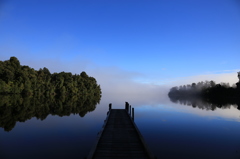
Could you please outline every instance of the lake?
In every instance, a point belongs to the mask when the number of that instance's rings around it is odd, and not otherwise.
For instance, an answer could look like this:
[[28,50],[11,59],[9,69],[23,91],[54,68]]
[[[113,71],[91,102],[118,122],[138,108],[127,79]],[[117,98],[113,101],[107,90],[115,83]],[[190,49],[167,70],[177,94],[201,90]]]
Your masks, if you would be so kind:
[[[130,96],[127,100],[135,109],[135,122],[153,154],[158,158],[178,159],[181,158],[187,159],[198,158],[210,159],[214,158],[223,159],[236,159],[240,158],[240,111],[237,105],[230,105],[220,108],[205,103],[192,107],[189,102],[175,103],[171,102],[167,97],[140,99],[135,98],[131,100]],[[22,158],[26,159],[55,158],[61,159],[68,158],[86,158],[103,124],[107,114],[108,108],[108,104],[112,102],[112,108],[124,108],[125,104],[125,100],[120,98],[114,98],[110,96],[103,95],[101,102],[96,107],[76,109],[76,108],[66,111],[64,109],[71,107],[67,102],[60,103],[61,109],[49,107],[42,105],[34,105],[35,109],[25,107],[23,112],[21,107],[14,108],[14,103],[8,104],[6,111],[5,109],[6,105],[2,104],[0,108],[1,121],[0,122],[0,159],[9,159]],[[39,113],[38,107],[42,107],[40,111],[44,110],[44,113]],[[17,115],[21,112],[21,116]]]

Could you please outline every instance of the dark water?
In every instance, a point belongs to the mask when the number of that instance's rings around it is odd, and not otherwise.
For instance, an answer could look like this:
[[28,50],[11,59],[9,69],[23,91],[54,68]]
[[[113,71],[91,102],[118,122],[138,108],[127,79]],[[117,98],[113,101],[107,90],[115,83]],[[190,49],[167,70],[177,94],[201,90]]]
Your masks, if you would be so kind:
[[[85,103],[77,102],[70,100],[66,100],[57,104],[54,100],[47,101],[48,105],[41,102],[32,106],[35,109],[31,108],[31,100],[22,108],[11,103],[7,105],[1,104],[0,111],[0,159],[27,158],[83,158],[87,156],[96,137],[98,132],[101,128],[105,119],[109,103],[113,103],[113,108],[124,108],[124,100],[115,101],[109,97],[104,96],[100,104],[95,106],[89,101]],[[184,103],[180,104],[170,102],[166,96],[166,100],[161,100],[141,102],[137,101],[128,101],[135,109],[135,121],[150,149],[157,158],[163,158],[176,159],[183,158],[187,159],[198,158],[213,159],[211,158],[236,159],[240,158],[240,112],[235,104],[219,108],[215,106],[215,110],[207,109],[209,106],[201,106],[193,108],[190,104]],[[61,109],[56,106],[61,105]]]

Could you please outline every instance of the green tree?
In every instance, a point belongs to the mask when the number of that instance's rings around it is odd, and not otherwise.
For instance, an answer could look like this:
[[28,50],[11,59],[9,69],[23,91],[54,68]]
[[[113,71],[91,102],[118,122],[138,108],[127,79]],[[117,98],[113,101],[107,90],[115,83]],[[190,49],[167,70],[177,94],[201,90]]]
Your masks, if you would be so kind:
[[65,72],[55,73],[51,74],[49,70],[45,66],[43,69],[35,70],[27,66],[21,66],[19,61],[16,57],[12,57],[8,60],[4,61],[0,61],[0,93],[5,94],[19,94],[21,93],[27,95],[36,95],[39,97],[42,95],[53,96],[57,95],[66,96],[78,96],[84,99],[89,97],[90,98],[96,98],[101,99],[101,89],[99,84],[98,86],[96,79],[87,75],[84,71],[79,74],[71,75],[73,74],[69,72]]

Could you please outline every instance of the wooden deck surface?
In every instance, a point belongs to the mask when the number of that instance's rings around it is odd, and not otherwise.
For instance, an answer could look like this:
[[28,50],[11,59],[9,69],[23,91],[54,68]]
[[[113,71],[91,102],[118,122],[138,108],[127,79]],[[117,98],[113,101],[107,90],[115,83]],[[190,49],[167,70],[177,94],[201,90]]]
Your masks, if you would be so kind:
[[101,135],[98,140],[90,158],[99,159],[123,159],[121,158],[128,159],[144,159],[153,158],[149,153],[147,148],[140,133],[133,122],[125,109],[111,109],[105,125],[104,126]]

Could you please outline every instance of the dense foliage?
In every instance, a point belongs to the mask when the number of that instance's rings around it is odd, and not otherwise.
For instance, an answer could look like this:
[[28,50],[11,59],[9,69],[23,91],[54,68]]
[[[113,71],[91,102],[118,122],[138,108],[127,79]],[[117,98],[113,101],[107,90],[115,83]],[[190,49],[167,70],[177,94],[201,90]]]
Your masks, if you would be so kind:
[[35,70],[27,66],[21,66],[19,60],[15,57],[11,57],[10,60],[0,61],[0,94],[21,94],[30,96],[34,95],[35,96],[42,96],[40,95],[49,96],[56,96],[54,95],[63,96],[93,96],[100,99],[101,97],[101,92],[100,85],[98,85],[94,77],[89,77],[84,71],[79,75],[65,72],[55,73],[51,74],[49,70],[45,66],[43,69]]
[[[193,83],[190,85],[185,85],[171,88],[169,93],[168,94],[168,95],[173,102],[177,102],[184,103],[189,102],[193,104],[193,107],[195,107],[197,102],[199,106],[199,98],[202,101],[211,103],[217,106],[218,107],[222,107],[222,105],[235,104],[239,105],[238,109],[240,109],[240,105],[239,106],[240,101],[240,82],[238,82],[237,81],[236,86],[230,87],[231,86],[227,83],[223,83],[217,84],[213,81],[207,81],[203,82]],[[239,81],[240,81],[240,71],[238,74]]]
[[18,94],[11,95],[0,95],[0,127],[3,127],[5,131],[10,131],[13,129],[17,122],[24,122],[34,117],[38,119],[43,120],[49,115],[68,116],[71,114],[77,114],[82,117],[84,117],[86,113],[90,112],[95,110],[98,99],[92,97],[88,97],[82,96],[83,97],[71,96],[58,98],[57,96],[52,96],[48,97],[42,96],[38,98],[31,96],[22,96]]

